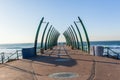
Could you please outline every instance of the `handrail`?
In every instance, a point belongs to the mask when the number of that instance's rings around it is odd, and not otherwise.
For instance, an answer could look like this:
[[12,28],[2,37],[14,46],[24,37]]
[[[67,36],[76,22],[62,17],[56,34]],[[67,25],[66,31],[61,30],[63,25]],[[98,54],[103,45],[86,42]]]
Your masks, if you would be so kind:
[[3,64],[4,62],[4,57],[5,59],[4,53],[3,51],[0,55],[1,55],[1,60],[0,60]]
[[108,53],[107,54],[108,57],[110,55],[109,51],[110,51],[115,54],[117,55],[117,60],[119,57],[120,53],[114,51],[108,47],[105,47],[103,48],[108,50],[104,53]]
[[5,57],[4,52],[1,53],[0,56],[1,54],[1,58],[0,62],[4,63],[5,62],[9,61],[11,57],[15,55],[16,53],[17,55],[15,58],[16,59],[17,58],[18,60],[20,56],[21,56],[23,55],[18,55],[20,53],[18,52],[22,50],[15,50],[17,51],[6,58]]
[[108,47],[103,47],[111,51],[116,54],[120,54],[120,53],[118,53],[114,51]]

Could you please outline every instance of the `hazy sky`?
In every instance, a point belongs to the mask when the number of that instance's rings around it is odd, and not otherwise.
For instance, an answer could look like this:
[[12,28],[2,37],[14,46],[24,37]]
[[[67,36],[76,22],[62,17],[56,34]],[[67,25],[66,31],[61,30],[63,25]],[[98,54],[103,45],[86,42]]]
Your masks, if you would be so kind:
[[[19,43],[34,42],[35,34],[41,18],[44,16],[45,17],[45,21],[48,22],[48,21],[61,33],[62,33],[67,29],[70,24],[73,24],[73,21],[77,21],[77,17],[80,16],[84,23],[89,35],[90,41],[103,40],[120,40],[120,34],[119,36],[120,30],[120,0],[0,0],[0,43]],[[58,40],[60,40],[64,37],[62,37]]]

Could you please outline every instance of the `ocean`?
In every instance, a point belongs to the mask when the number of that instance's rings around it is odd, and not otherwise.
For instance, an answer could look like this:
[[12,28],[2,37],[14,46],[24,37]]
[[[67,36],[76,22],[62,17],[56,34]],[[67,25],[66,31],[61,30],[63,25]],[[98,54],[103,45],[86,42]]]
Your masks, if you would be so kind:
[[[93,41],[89,43],[92,45],[90,46],[100,46],[104,47],[104,49],[103,56],[107,56],[107,57],[120,59],[120,41]],[[108,55],[108,53],[109,53],[109,54]]]
[[[6,57],[12,55],[10,54],[14,54],[17,50],[21,51],[23,47],[24,48],[29,48],[34,47],[34,43],[17,43],[15,44],[0,44],[0,53],[5,53],[6,55],[5,54]],[[120,54],[120,41],[91,41],[90,44],[92,46],[100,46],[107,47],[111,48],[111,50],[119,54]],[[40,42],[38,45],[39,48],[40,44]],[[21,52],[20,51],[20,53],[21,53]],[[112,55],[112,52],[111,53]]]
[[120,41],[92,41],[90,42],[91,46],[100,46],[113,47],[120,47]]
[[22,50],[21,52],[22,48],[29,48],[33,47],[34,44],[32,43],[17,43],[15,44],[0,44],[0,55],[1,53],[0,58],[0,63],[2,63],[2,56],[4,58],[4,62],[8,61],[8,57],[10,59],[16,59],[18,55],[21,60],[22,58]]

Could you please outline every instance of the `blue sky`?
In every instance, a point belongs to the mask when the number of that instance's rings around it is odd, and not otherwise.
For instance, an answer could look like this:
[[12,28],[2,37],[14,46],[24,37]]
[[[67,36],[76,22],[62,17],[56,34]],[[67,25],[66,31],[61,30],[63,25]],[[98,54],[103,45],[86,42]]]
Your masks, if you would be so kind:
[[[40,20],[43,16],[45,17],[45,21],[48,22],[48,21],[61,33],[62,33],[67,29],[69,25],[73,24],[73,21],[77,21],[77,17],[80,16],[84,23],[89,35],[90,41],[111,40],[120,40],[120,34],[119,36],[120,30],[120,0],[0,0],[0,43],[23,43],[34,42],[35,34]],[[59,41],[64,41],[64,37],[62,35],[59,39]]]

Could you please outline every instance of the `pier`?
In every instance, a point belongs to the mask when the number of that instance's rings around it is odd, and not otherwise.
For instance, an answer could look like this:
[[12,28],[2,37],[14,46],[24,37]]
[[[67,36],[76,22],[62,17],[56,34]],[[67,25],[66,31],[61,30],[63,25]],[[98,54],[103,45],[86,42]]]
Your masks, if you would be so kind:
[[[59,44],[58,39],[60,35],[60,31],[56,30],[51,24],[48,29],[49,22],[48,21],[44,28],[42,34],[40,30],[43,23],[45,23],[47,22],[43,22],[44,20],[44,16],[40,21],[40,23],[37,30],[35,38],[34,47],[28,48],[23,48],[22,51],[22,58],[24,59],[19,59],[19,52],[17,51],[16,53],[12,54],[6,58],[5,57],[3,52],[1,55],[1,63],[3,63],[4,64],[0,64],[0,80],[120,80],[120,75],[119,77],[120,71],[120,61],[116,59],[112,59],[105,57],[100,56],[96,56],[90,55],[90,43],[88,35],[84,25],[79,16],[77,22],[75,20],[74,23],[75,27],[72,26],[74,25],[70,25],[67,30],[64,31],[63,35],[65,38],[66,42],[62,43],[60,43]],[[84,37],[82,36],[79,28],[77,23],[79,23],[80,26],[81,24],[81,27],[85,36]],[[38,42],[39,32],[41,35],[41,40],[39,45]],[[15,59],[11,61],[10,57],[15,56],[13,55],[17,55]],[[85,37],[86,41],[82,41]],[[98,52],[102,52],[103,51],[98,50]],[[108,49],[107,52],[109,52]],[[102,53],[99,54],[102,55]]]
[[[120,61],[118,60],[108,58],[92,56],[80,50],[73,50],[69,47],[65,45],[54,46],[53,50],[46,50],[44,53],[46,54],[40,54],[34,57],[32,57],[28,59],[22,59],[6,63],[0,65],[0,80],[120,80],[120,75],[119,77],[120,71]],[[67,75],[68,74],[67,73],[73,73],[74,75],[75,76]],[[61,73],[65,73],[67,74],[66,75],[63,76]],[[61,74],[55,77],[54,74]],[[52,75],[53,73],[53,77]]]

